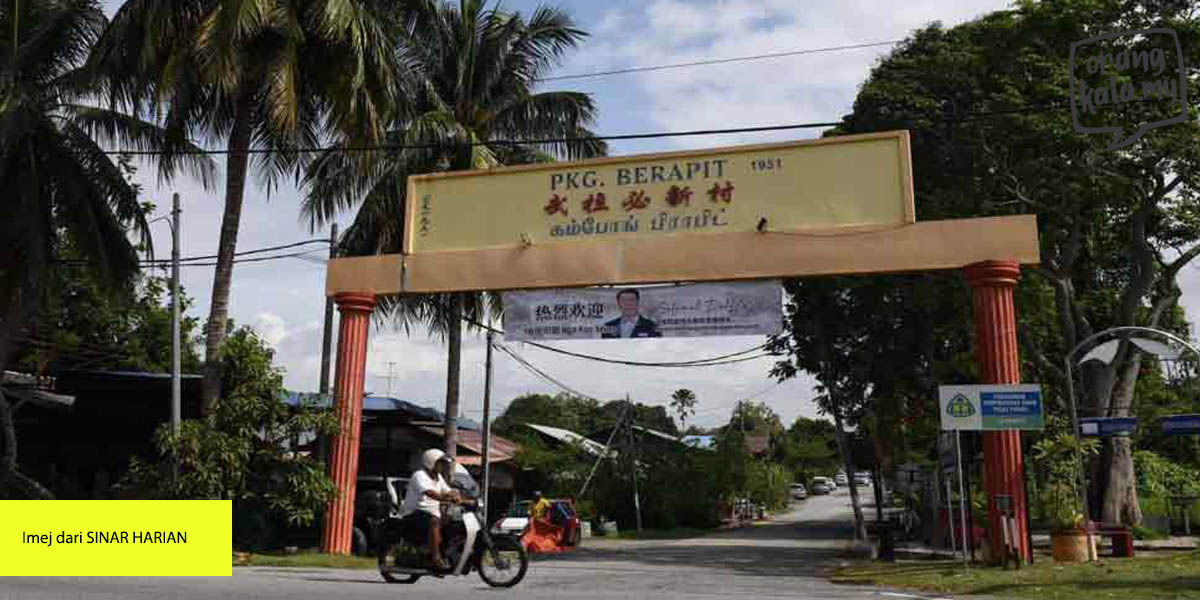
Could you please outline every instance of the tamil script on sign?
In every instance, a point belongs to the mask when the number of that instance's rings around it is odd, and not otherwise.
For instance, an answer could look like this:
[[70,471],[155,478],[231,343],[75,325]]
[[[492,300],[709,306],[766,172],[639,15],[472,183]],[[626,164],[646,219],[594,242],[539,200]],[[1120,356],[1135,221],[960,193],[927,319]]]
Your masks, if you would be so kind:
[[782,290],[779,280],[647,287],[568,289],[508,292],[503,294],[505,338],[510,341],[684,337],[728,335],[774,335],[782,329]]

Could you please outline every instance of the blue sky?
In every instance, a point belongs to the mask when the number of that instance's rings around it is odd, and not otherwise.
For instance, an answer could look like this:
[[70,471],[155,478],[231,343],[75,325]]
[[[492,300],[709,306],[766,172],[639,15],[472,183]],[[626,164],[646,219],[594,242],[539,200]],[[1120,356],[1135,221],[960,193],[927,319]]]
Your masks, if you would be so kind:
[[[551,3],[570,12],[591,37],[555,71],[561,75],[903,39],[913,29],[936,20],[951,25],[1008,5],[998,0],[835,1],[765,0],[618,0],[606,2],[578,0]],[[836,120],[849,111],[858,85],[889,46],[739,63],[551,82],[545,88],[578,90],[593,94],[601,113],[595,130],[607,134],[705,129]],[[514,343],[516,352],[577,390],[606,400],[630,395],[641,403],[666,404],[672,391],[683,386],[697,392],[697,423],[710,426],[726,419],[735,401],[752,396],[767,403],[788,422],[799,415],[813,415],[811,380],[805,377],[777,386],[767,376],[770,360],[701,369],[655,370],[600,366]],[[292,259],[236,266],[230,314],[239,323],[253,325],[274,345],[289,388],[315,391],[319,372],[324,266]],[[391,393],[422,405],[439,406],[444,399],[445,357],[441,343],[419,331],[410,336],[384,329],[372,332],[366,389],[381,393],[387,391],[392,364]],[[299,192],[286,186],[267,197],[261,189],[251,188],[246,198],[238,249],[246,250],[328,235],[328,231],[311,233],[298,217]],[[730,353],[762,343],[757,337],[559,342],[569,350],[647,361],[696,358]],[[215,253],[224,189],[205,190],[185,179],[160,187],[146,168],[145,187],[162,211],[169,207],[170,191],[180,191],[184,200],[184,256]],[[816,137],[819,129],[778,133],[676,138],[612,143],[614,155]],[[469,336],[464,352],[462,404],[466,416],[478,418],[483,384],[483,346],[481,337]],[[508,359],[497,356],[495,401],[501,406],[520,393],[557,391]],[[184,283],[197,302],[191,313],[202,318],[207,315],[212,273],[208,268],[186,268]],[[158,224],[154,239],[161,255],[169,255],[170,239],[166,224]],[[1185,306],[1197,299],[1195,270],[1183,277]],[[528,13],[538,2],[508,0],[503,6]],[[110,11],[120,3],[108,0]]]

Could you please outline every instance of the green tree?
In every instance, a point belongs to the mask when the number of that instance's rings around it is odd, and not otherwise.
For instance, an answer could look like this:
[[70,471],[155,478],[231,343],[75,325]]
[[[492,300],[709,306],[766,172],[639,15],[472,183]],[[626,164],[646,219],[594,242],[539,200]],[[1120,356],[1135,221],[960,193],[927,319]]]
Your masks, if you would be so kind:
[[[95,0],[48,0],[0,3],[0,153],[0,180],[6,217],[0,223],[0,372],[9,366],[18,338],[24,338],[33,310],[43,296],[46,270],[66,256],[65,247],[86,260],[98,283],[106,292],[130,287],[138,270],[138,257],[129,235],[149,246],[149,235],[145,214],[135,186],[129,184],[122,169],[103,150],[102,144],[119,144],[132,149],[153,149],[162,141],[162,131],[129,114],[88,106],[90,74],[82,67],[91,46],[107,23],[100,6]],[[48,492],[16,470],[17,440],[8,403],[0,393],[0,434],[5,446],[0,462],[0,494],[18,497],[46,497]],[[163,176],[172,176],[180,166],[203,175],[212,165],[194,156],[161,167]]]
[[808,482],[812,477],[835,471],[839,464],[835,425],[827,420],[798,417],[777,442],[774,451],[774,460],[790,470],[793,481]]
[[103,78],[103,92],[113,106],[125,107],[137,114],[161,114],[167,133],[163,165],[171,166],[186,140],[196,137],[223,141],[228,151],[225,178],[225,200],[206,333],[203,399],[206,412],[220,392],[219,348],[225,336],[234,257],[247,176],[253,151],[255,170],[269,193],[280,177],[294,172],[310,154],[291,150],[317,146],[330,134],[362,144],[377,143],[379,130],[397,101],[395,80],[398,68],[391,42],[396,21],[393,3],[374,0],[351,2],[336,0],[129,0],[122,5],[97,45],[91,62]]
[[[1200,24],[1188,3],[1126,0],[1061,0],[1052,2],[1019,2],[1014,10],[994,13],[950,29],[935,24],[917,32],[875,68],[860,90],[853,111],[831,135],[908,128],[912,136],[918,218],[923,220],[1037,212],[1041,252],[1040,267],[1027,270],[1017,295],[1023,369],[1047,384],[1050,394],[1061,402],[1065,385],[1060,358],[1081,339],[1110,326],[1133,325],[1183,329],[1176,276],[1199,253],[1200,221],[1195,220],[1195,201],[1200,185],[1200,150],[1195,119],[1159,130],[1119,152],[1107,151],[1108,139],[1074,131],[1070,109],[1055,107],[1070,100],[1069,56],[1072,42],[1103,32],[1165,26],[1174,28],[1185,42],[1188,85],[1195,82]],[[844,278],[824,293],[868,309],[854,311],[855,319],[869,315],[880,326],[867,329],[854,347],[869,354],[898,337],[920,342],[906,346],[906,368],[895,360],[877,363],[863,355],[862,365],[888,365],[886,369],[871,369],[864,380],[870,397],[894,402],[924,387],[927,392],[948,373],[976,374],[957,346],[972,335],[969,318],[959,320],[970,298],[954,276],[936,276],[915,292],[928,302],[890,302],[886,291],[859,290]],[[1133,408],[1143,355],[1134,345],[1123,344],[1111,365],[1093,363],[1082,369],[1081,401],[1090,415],[1125,416]],[[1096,476],[1102,520],[1135,524],[1140,518],[1128,438],[1107,439]],[[1165,104],[1135,103],[1105,110],[1107,122],[1151,122],[1165,115]],[[944,324],[941,336],[927,337],[919,327],[928,314]],[[813,312],[805,318],[839,325]]]
[[694,392],[689,389],[682,388],[677,390],[672,394],[670,405],[675,412],[679,420],[679,429],[685,431],[687,418],[695,414],[696,396]]
[[596,430],[601,426],[598,402],[563,393],[553,396],[542,394],[527,394],[513,399],[507,406],[502,414],[494,421],[493,428],[500,435],[508,437],[528,437],[532,435],[525,425],[529,423],[561,428],[583,434]]
[[[14,361],[20,368],[36,372],[56,371],[66,369],[95,369],[167,372],[171,367],[171,313],[169,301],[164,301],[168,281],[160,277],[143,276],[134,287],[113,291],[105,290],[88,269],[77,266],[61,265],[49,270],[45,277],[43,298],[36,310],[25,338],[18,346]],[[193,317],[181,316],[181,367],[184,372],[195,372],[200,366],[197,342],[198,320]],[[181,288],[181,313],[185,314],[193,302]]]
[[[405,149],[374,153],[344,153],[336,150],[322,155],[306,172],[307,195],[302,209],[314,229],[332,219],[340,210],[358,207],[357,215],[338,246],[345,255],[363,255],[401,252],[407,177],[411,175],[450,170],[478,169],[550,159],[551,155],[574,159],[603,155],[606,147],[588,129],[596,114],[590,95],[574,92],[534,91],[542,77],[586,36],[564,11],[538,6],[528,17],[488,7],[484,0],[462,0],[457,6],[438,0],[417,0],[405,4],[405,26],[396,40],[397,50],[411,69],[401,74],[404,88],[412,93],[411,103],[387,123],[386,142]],[[406,329],[421,322],[448,343],[445,440],[447,452],[454,455],[456,444],[463,317],[478,323],[501,312],[497,296],[483,293],[432,294],[382,298],[380,313],[395,326]],[[572,140],[547,143],[538,140]]]
[[748,400],[742,400],[737,403],[732,411],[729,423],[727,427],[730,431],[735,430],[752,435],[776,437],[783,432],[783,427],[779,417],[773,410],[764,403],[758,403]]
[[[228,499],[234,502],[236,541],[240,546],[259,546],[268,541],[256,533],[275,519],[304,526],[313,522],[319,511],[336,492],[321,461],[295,452],[290,444],[311,435],[335,435],[338,421],[332,411],[306,404],[294,409],[283,402],[283,370],[272,365],[273,351],[252,329],[242,326],[224,340],[221,351],[224,362],[222,389],[226,395],[202,419],[183,421],[176,436],[166,424],[157,429],[155,443],[160,456],[149,463],[134,459],[122,487],[130,497],[161,499]],[[172,464],[178,464],[178,476],[173,473]]]

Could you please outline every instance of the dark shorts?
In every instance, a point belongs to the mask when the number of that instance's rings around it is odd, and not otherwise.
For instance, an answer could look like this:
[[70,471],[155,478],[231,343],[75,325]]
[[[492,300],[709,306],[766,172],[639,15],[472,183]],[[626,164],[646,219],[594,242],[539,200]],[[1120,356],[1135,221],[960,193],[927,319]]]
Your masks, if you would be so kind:
[[406,517],[406,520],[410,520],[410,526],[412,531],[423,541],[427,541],[435,517],[431,514],[422,510],[415,510]]

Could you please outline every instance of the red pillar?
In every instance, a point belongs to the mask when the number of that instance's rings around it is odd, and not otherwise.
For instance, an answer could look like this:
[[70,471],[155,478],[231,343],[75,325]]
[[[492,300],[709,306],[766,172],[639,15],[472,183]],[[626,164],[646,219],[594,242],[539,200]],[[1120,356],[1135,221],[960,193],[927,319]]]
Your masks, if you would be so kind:
[[[973,309],[976,332],[976,358],[980,371],[980,384],[1020,384],[1020,375],[1013,290],[1020,276],[1020,264],[1010,261],[985,261],[964,267],[965,278],[973,289]],[[988,509],[993,555],[999,557],[1004,543],[1000,517],[993,500],[995,494],[1006,494],[1012,497],[1017,533],[1017,544],[1024,559],[1029,560],[1031,550],[1027,543],[1026,499],[1024,480],[1024,470],[1020,431],[1005,431],[983,432],[984,468],[985,487],[988,495]]]
[[340,293],[334,299],[339,309],[340,319],[334,389],[335,409],[339,424],[339,433],[331,440],[330,465],[330,476],[339,493],[327,507],[321,541],[321,552],[331,554],[348,554],[351,550],[351,544],[361,425],[362,405],[370,317],[376,303],[374,294]]

